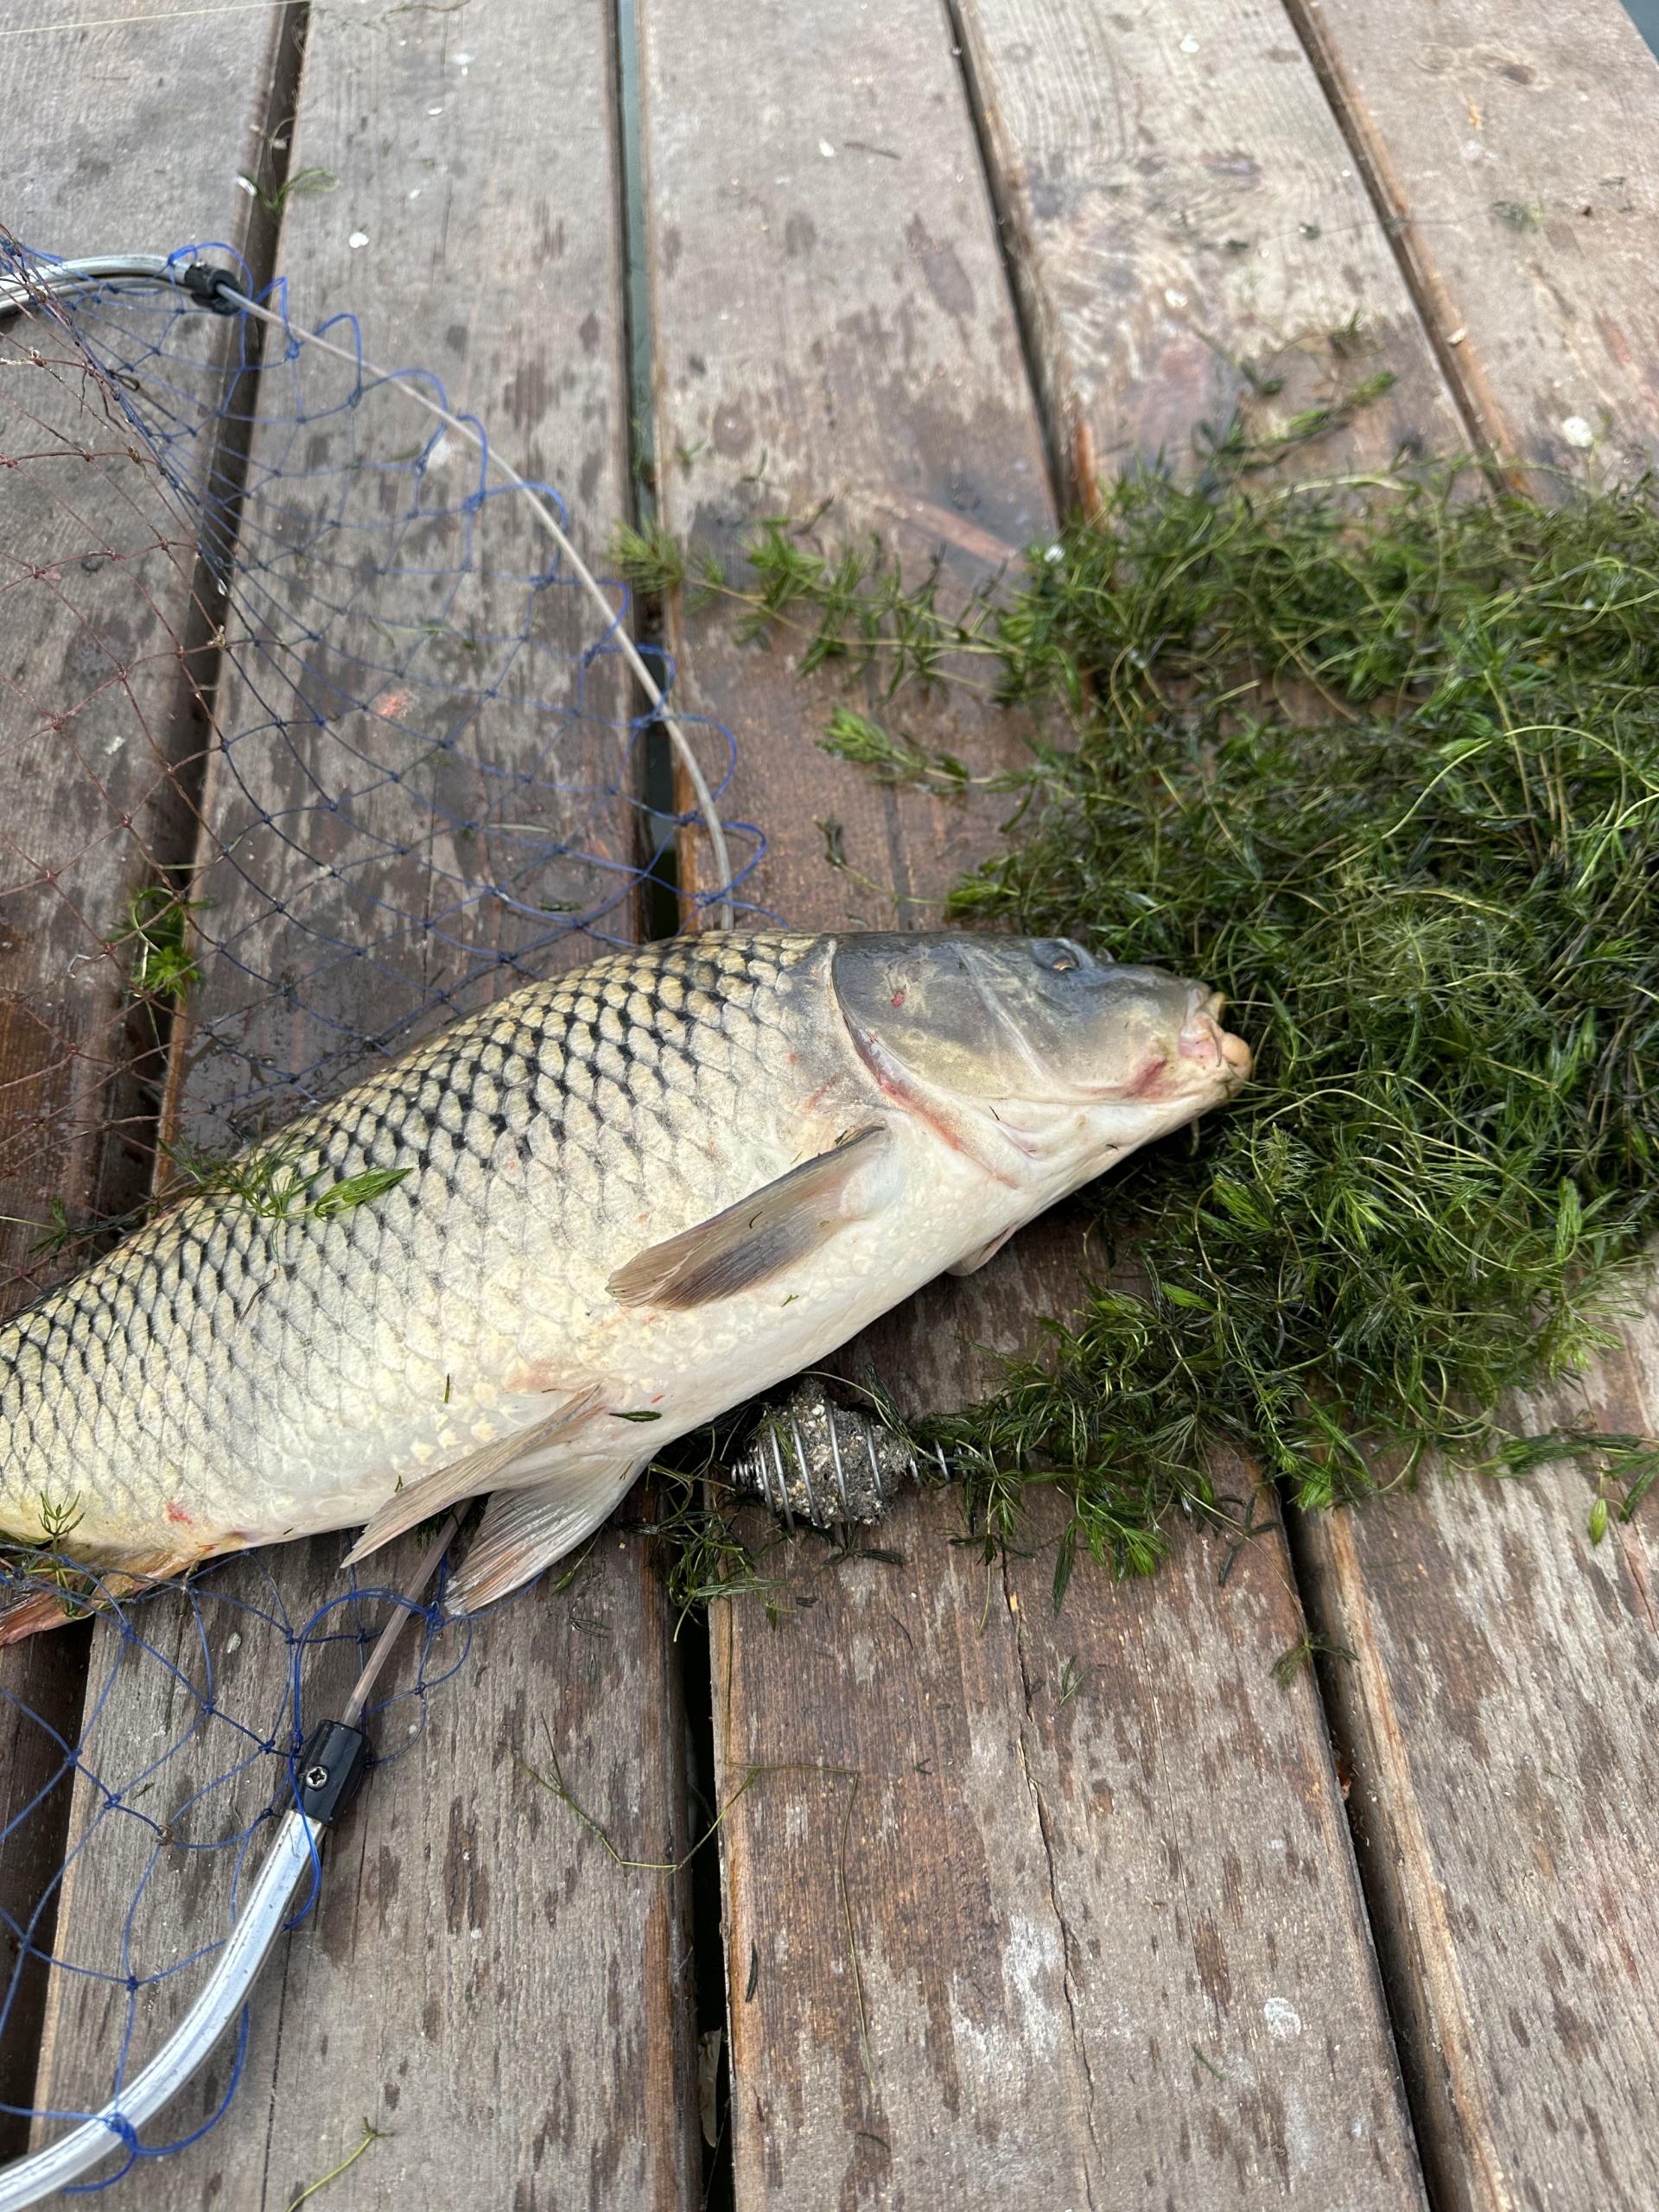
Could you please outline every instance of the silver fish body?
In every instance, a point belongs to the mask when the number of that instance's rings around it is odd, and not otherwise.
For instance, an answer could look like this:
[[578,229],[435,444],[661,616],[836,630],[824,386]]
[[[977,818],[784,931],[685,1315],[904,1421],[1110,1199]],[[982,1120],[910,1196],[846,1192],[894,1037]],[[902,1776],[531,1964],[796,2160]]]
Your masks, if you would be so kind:
[[[1102,966],[1070,943],[933,935],[821,937],[715,932],[619,951],[472,1015],[243,1157],[227,1186],[188,1198],[0,1329],[0,1536],[62,1548],[111,1575],[158,1576],[244,1546],[367,1522],[360,1554],[461,1497],[494,1492],[461,1584],[471,1603],[502,1593],[583,1539],[663,1444],[823,1355],[944,1269],[978,1265],[1016,1228],[1127,1152],[1232,1095],[1249,1073],[1248,1049],[1220,1029],[1211,994],[1151,970]],[[60,1618],[54,1604],[0,1597],[0,1641]]]

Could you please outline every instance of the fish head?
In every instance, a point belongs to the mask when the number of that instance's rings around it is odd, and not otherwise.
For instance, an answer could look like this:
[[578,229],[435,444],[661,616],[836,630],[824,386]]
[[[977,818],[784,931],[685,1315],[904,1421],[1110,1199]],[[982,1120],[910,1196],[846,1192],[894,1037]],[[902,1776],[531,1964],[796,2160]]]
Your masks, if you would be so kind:
[[872,933],[840,939],[832,969],[839,1007],[866,1065],[888,1094],[924,1109],[944,1109],[954,1128],[987,1120],[1037,1163],[1047,1160],[1071,1182],[1236,1095],[1251,1072],[1250,1047],[1222,1026],[1223,999],[1205,984],[1146,967],[1103,963],[1072,940],[935,933]]

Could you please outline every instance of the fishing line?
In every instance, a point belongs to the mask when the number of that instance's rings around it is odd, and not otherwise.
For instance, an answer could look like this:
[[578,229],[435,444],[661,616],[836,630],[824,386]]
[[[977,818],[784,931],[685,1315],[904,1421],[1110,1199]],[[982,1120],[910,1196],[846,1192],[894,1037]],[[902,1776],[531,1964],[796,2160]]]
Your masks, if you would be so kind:
[[[572,542],[537,491],[495,451],[475,423],[452,411],[398,372],[378,367],[359,351],[347,351],[318,333],[296,327],[289,319],[239,292],[226,273],[198,263],[176,271],[172,257],[118,254],[67,261],[22,278],[0,279],[0,316],[15,310],[29,299],[29,283],[37,283],[48,296],[65,296],[100,283],[131,279],[181,283],[200,306],[221,313],[227,307],[283,332],[289,342],[313,346],[382,384],[392,386],[470,444],[524,499],[537,522],[553,541],[607,624],[616,624],[616,611]],[[732,870],[722,826],[703,772],[677,718],[667,712],[665,696],[626,631],[618,626],[615,632],[619,649],[665,731],[695,793],[699,812],[714,852],[720,889],[708,897],[725,930],[734,926]]]

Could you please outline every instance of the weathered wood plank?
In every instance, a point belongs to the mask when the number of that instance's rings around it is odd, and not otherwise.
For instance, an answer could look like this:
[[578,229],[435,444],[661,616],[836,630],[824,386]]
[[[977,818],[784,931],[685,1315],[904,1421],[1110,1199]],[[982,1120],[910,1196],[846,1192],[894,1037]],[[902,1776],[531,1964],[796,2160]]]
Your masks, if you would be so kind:
[[[1592,1491],[1581,1476],[1564,1471],[1513,1484],[1428,1477],[1419,1492],[1304,1524],[1297,1537],[1327,1638],[1354,1656],[1331,1670],[1329,1688],[1352,1775],[1351,1802],[1394,2003],[1407,2028],[1414,2100],[1436,2203],[1471,2212],[1560,2202],[1634,2211],[1656,2201],[1659,2155],[1651,2128],[1659,2011],[1659,1905],[1651,1879],[1651,1809],[1659,1780],[1659,1617],[1654,1605],[1659,1565],[1645,1516],[1592,1547],[1586,1531]],[[1659,1324],[1631,1326],[1627,1352],[1545,1412],[1616,1433],[1659,1433]]]
[[[430,2183],[444,2202],[685,2205],[690,2101],[676,2025],[684,1959],[674,1883],[616,1866],[600,1839],[524,1773],[555,1745],[566,1786],[626,1859],[672,1864],[685,1850],[680,1797],[663,1783],[683,1765],[682,1729],[656,1583],[637,1538],[607,1535],[568,1590],[531,1594],[473,1633],[447,1630],[427,1669],[461,1669],[420,1704],[395,1701],[372,1727],[385,1766],[327,1845],[321,1904],[276,1950],[255,1993],[241,2086],[226,2119],[178,2158],[138,2164],[120,2185],[129,2203],[161,2208],[190,2201],[285,2204],[359,2143],[365,2117],[391,2134],[334,2187],[347,2202],[377,2205]],[[175,2025],[206,1968],[180,1964],[223,1936],[237,1853],[213,1847],[257,1821],[276,1789],[288,1738],[283,1636],[346,1588],[337,1567],[348,1539],[336,1536],[225,1565],[202,1584],[194,1608],[164,1597],[135,1614],[143,1650],[99,1634],[86,1764],[122,1798],[112,1810],[78,1784],[58,1948],[86,1978],[54,1981],[41,2070],[41,2102],[65,2113],[103,2100],[130,2018],[130,2075]],[[303,1662],[307,1713],[329,1711],[357,1670],[356,1609],[345,1606]],[[178,2141],[210,2120],[230,2083],[233,2037],[151,2129],[149,2142]],[[381,1569],[391,1586],[410,1573],[420,1548],[410,1539]],[[387,1687],[405,1690],[415,1676],[412,1635]],[[254,1828],[244,1880],[260,1860],[269,1829]],[[127,1999],[124,1974],[168,1976]]]
[[[196,887],[214,960],[170,1077],[169,1133],[211,1148],[289,1115],[459,1013],[636,932],[627,694],[615,657],[582,664],[602,625],[568,569],[543,589],[557,549],[472,448],[388,385],[355,397],[353,368],[305,352],[295,373],[266,379],[228,648],[238,667],[222,709],[210,791],[209,849]],[[488,47],[461,22],[423,31],[395,12],[320,22],[312,38],[293,157],[298,173],[340,181],[289,197],[281,262],[292,315],[310,327],[346,310],[371,359],[431,372],[452,410],[477,418],[523,475],[561,486],[575,539],[597,563],[626,497],[626,410],[607,19],[590,5],[564,23],[492,14]],[[515,139],[517,167],[493,143],[515,41],[559,82],[568,107],[556,158]],[[307,530],[338,524],[315,560],[294,552]],[[593,909],[596,933],[575,929],[554,903]],[[537,850],[561,840],[588,855],[539,861]],[[258,489],[267,467],[283,472],[268,500]],[[358,468],[359,454],[403,468]]]
[[[142,1197],[149,1154],[121,1125],[140,1101],[111,1090],[143,1039],[125,1022],[125,962],[104,949],[118,929],[125,899],[169,853],[168,763],[200,747],[177,652],[191,623],[194,544],[148,469],[89,399],[67,342],[31,319],[0,329],[0,451],[7,454],[0,545],[0,771],[6,793],[0,889],[0,1303],[10,1308],[75,1257],[37,1251],[55,1202],[73,1227]],[[99,24],[62,32],[67,11],[43,0],[18,0],[0,37],[0,100],[11,121],[0,141],[0,217],[23,244],[67,256],[126,248],[165,251],[200,236],[245,240],[249,203],[233,176],[254,161],[269,95],[281,9],[182,16],[162,26],[140,0],[118,0]],[[86,1656],[84,1631],[0,1652],[0,1832],[47,1786],[76,1732]],[[60,1789],[5,1842],[0,1910],[26,1923],[59,1858],[68,1792]],[[0,2063],[0,2104],[31,2104],[42,1979],[33,1974],[9,2012]],[[24,2147],[27,2120],[0,2113],[0,2158]]]
[[[1157,0],[1111,9],[1102,0],[957,0],[957,12],[1054,442],[1077,480],[1161,452],[1185,470],[1242,410],[1250,436],[1268,442],[1316,410],[1338,419],[1311,449],[1320,471],[1386,467],[1399,450],[1452,450],[1463,442],[1459,415],[1423,339],[1412,299],[1313,73],[1275,0],[1224,0],[1189,18]],[[1388,375],[1394,385],[1342,424],[1344,401],[1363,384]],[[1300,449],[1292,465],[1307,474],[1310,453]]]
[[1650,464],[1659,433],[1659,395],[1654,366],[1659,204],[1659,66],[1618,0],[1592,0],[1567,12],[1543,0],[1413,0],[1384,14],[1358,0],[1286,0],[1395,235],[1418,297],[1473,428],[1498,454],[1571,480],[1631,477]]
[[[660,506],[675,528],[730,561],[757,517],[823,513],[815,537],[831,544],[879,532],[912,576],[941,554],[958,594],[995,575],[1054,520],[1043,449],[961,94],[931,7],[821,12],[790,23],[770,11],[753,27],[753,86],[728,80],[696,11],[640,9],[650,272],[656,333]],[[830,922],[917,925],[988,833],[995,814],[849,777],[810,741],[841,688],[830,679],[804,691],[789,648],[737,648],[718,613],[687,625],[678,699],[726,722],[738,741],[728,815],[760,823],[768,853],[742,894],[760,909],[789,912],[811,880]],[[1020,740],[955,690],[929,709],[940,743],[986,765],[1018,760]],[[776,804],[777,772],[751,734],[791,730],[788,804]],[[829,821],[836,821],[850,872],[836,881],[822,865]],[[682,840],[682,881],[707,891],[701,842]]]
[[[1045,2188],[1098,2202],[1161,2186],[1183,2204],[1274,2202],[1386,2204],[1421,2202],[1414,2152],[1403,2120],[1344,1815],[1310,1683],[1273,1688],[1270,1667],[1305,1631],[1284,1543],[1270,1515],[1250,1543],[1186,1536],[1154,1580],[1112,1586],[1084,1565],[1057,1618],[1052,1603],[1054,1548],[1064,1520],[1052,1499],[1039,1501],[1021,1553],[989,1573],[972,1551],[975,1624],[983,1637],[1001,1630],[1014,1774],[987,1775],[982,1708],[971,1713],[970,1740],[944,1768],[982,1789],[981,1825],[1007,1825],[1012,1780],[1029,1796],[1029,1822],[1013,1865],[1038,1857],[1052,1891],[1071,2059],[1094,2092],[1070,2109],[1064,2145],[1040,2134]],[[1038,1350],[1036,1316],[1068,1310],[1079,1270],[1079,1231],[1062,1217],[1039,1225],[972,1280],[937,1283],[842,1356],[849,1376],[873,1361],[910,1411],[948,1409],[994,1385],[998,1358]],[[970,2186],[978,2146],[963,2136],[961,2186]],[[855,1666],[854,1698],[871,1694]]]
[[[1643,2205],[1655,2192],[1650,2129],[1654,1932],[1648,1888],[1627,1871],[1644,1860],[1654,1751],[1650,1538],[1637,1528],[1590,1548],[1583,1483],[1567,1475],[1512,1489],[1465,1480],[1300,1529],[1303,1582],[1331,1639],[1356,1654],[1327,1680],[1353,1770],[1351,1802],[1383,1961],[1411,2062],[1414,2108],[1437,2203],[1486,2209],[1554,2201]],[[1659,304],[1653,273],[1659,68],[1612,0],[1561,16],[1548,6],[1408,5],[1388,19],[1343,0],[1288,1],[1383,206],[1396,218],[1402,257],[1472,423],[1497,450],[1532,467],[1534,484],[1613,478],[1644,467],[1659,441],[1659,404],[1643,343]],[[1573,1410],[1622,1432],[1659,1426],[1651,1321],[1633,1334],[1631,1353],[1588,1377]]]
[[[242,2094],[225,2123],[173,2164],[129,2177],[130,2202],[172,2205],[182,2194],[283,2204],[356,2146],[365,2118],[392,2133],[329,2186],[340,2205],[382,2203],[410,2190],[454,2204],[683,2206],[697,2167],[687,1945],[678,1882],[625,1869],[517,1764],[556,1746],[569,1787],[627,1858],[674,1861],[684,1849],[683,1748],[670,1623],[638,1541],[605,1537],[569,1592],[534,1591],[477,1628],[471,1657],[429,1703],[427,1730],[405,1758],[374,1782],[330,1846],[322,1907],[275,1961],[257,2001]],[[454,405],[477,413],[521,467],[568,487],[581,537],[600,544],[626,497],[626,437],[609,13],[599,2],[559,11],[514,3],[436,15],[391,6],[314,18],[294,138],[295,168],[338,175],[336,189],[290,194],[281,258],[298,320],[351,308],[372,358],[438,367]],[[170,1102],[175,1128],[200,1137],[261,1083],[255,1114],[344,1079],[351,1058],[330,1058],[329,1016],[371,1035],[404,1024],[459,965],[480,996],[518,980],[510,967],[485,973],[508,926],[487,897],[459,895],[436,948],[421,942],[434,859],[475,887],[502,880],[501,834],[463,835],[480,796],[463,763],[442,794],[457,819],[404,836],[412,816],[390,785],[353,807],[359,852],[388,845],[377,890],[413,918],[378,964],[324,966],[298,1010],[283,1006],[283,975],[316,969],[319,925],[353,947],[367,902],[303,903],[320,855],[304,821],[260,844],[259,818],[317,800],[327,734],[299,732],[209,783],[210,834],[237,855],[206,873],[209,935],[234,947],[207,977]],[[341,1592],[337,1536],[226,1570],[268,1577],[296,1621]],[[549,745],[548,724],[511,688],[476,734],[477,752],[506,771],[527,768]],[[269,1706],[285,1659],[279,1638],[246,1631],[233,1684],[237,1710]],[[526,515],[492,503],[492,572],[536,573],[550,561]],[[76,1878],[71,1916],[85,1926],[129,1884],[142,1839]],[[190,1898],[156,1878],[157,1949],[185,1924],[223,1925],[223,1879]],[[78,2085],[99,2038],[66,1998],[50,2047],[55,2077]],[[632,830],[617,731],[607,728],[607,835],[625,858]],[[327,663],[327,683],[355,692],[375,657],[359,628]],[[351,424],[320,424],[304,461],[348,459],[343,431],[365,421],[371,400]],[[290,394],[275,390],[254,449],[256,474],[283,429]],[[135,1675],[126,1700],[134,1725],[166,1686]],[[417,535],[408,565],[442,565],[447,539]],[[486,633],[506,587],[461,615]],[[245,692],[224,703],[221,734],[245,726]],[[575,771],[595,772],[597,736],[581,728]],[[268,1758],[247,1788],[270,1795],[279,1778]],[[145,2018],[153,2037],[175,2001],[164,1991]],[[393,582],[398,620],[424,610]],[[538,127],[550,99],[559,109],[556,139]],[[428,435],[411,412],[404,450]],[[612,926],[631,932],[626,899]]]
[[[715,1723],[723,1799],[749,1783],[723,1823],[736,2202],[1042,2206],[1150,2201],[1415,2206],[1421,2202],[1319,1709],[1307,1681],[1279,1692],[1268,1670],[1301,1626],[1276,1536],[1249,1549],[1219,1592],[1221,1553],[1185,1544],[1163,1582],[1131,1595],[1083,1572],[1056,1623],[1044,1595],[1052,1559],[995,1569],[958,1546],[959,1505],[940,1495],[905,1503],[881,1538],[904,1558],[828,1571],[812,1547],[785,1551],[779,1630],[753,1604],[716,1614]],[[698,9],[642,10],[663,509],[671,527],[728,551],[748,517],[836,500],[820,535],[880,525],[902,547],[933,537],[959,570],[1052,524],[1036,423],[948,29],[934,7],[849,4],[750,20],[741,86]],[[733,811],[760,823],[771,841],[755,898],[797,925],[926,921],[954,873],[995,839],[995,811],[874,791],[810,744],[835,689],[803,685],[781,650],[739,649],[718,617],[691,617],[674,631],[683,696],[736,734]],[[1076,1299],[1079,1237],[1053,1224],[1029,1234],[971,1281],[938,1285],[844,1356],[871,1357],[912,1405],[961,1403],[993,1370],[979,1348],[1028,1344],[1034,1316]],[[982,763],[1012,757],[1020,736],[956,699],[899,710],[905,727]],[[830,871],[815,817],[841,821],[848,858],[899,902]]]

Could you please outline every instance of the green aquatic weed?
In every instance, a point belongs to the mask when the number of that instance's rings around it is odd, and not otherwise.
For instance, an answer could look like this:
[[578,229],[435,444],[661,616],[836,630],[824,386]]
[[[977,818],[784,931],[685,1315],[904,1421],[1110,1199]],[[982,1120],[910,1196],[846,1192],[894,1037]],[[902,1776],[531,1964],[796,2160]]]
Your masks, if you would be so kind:
[[[1428,1454],[1504,1475],[1564,1458],[1586,1464],[1626,1517],[1659,1471],[1655,1441],[1529,1423],[1514,1394],[1580,1372],[1647,1284],[1643,1249],[1659,1223],[1659,511],[1652,482],[1546,505],[1451,469],[1309,488],[1268,486],[1218,460],[1194,487],[1142,474],[1027,559],[1022,579],[958,623],[938,613],[935,576],[912,595],[893,574],[780,547],[778,524],[757,540],[743,619],[827,626],[848,663],[938,682],[968,677],[1060,725],[1014,777],[1005,848],[955,888],[946,914],[957,925],[1077,936],[1104,957],[1172,967],[1218,986],[1256,1054],[1255,1080],[1234,1107],[1145,1152],[1087,1193],[1114,1270],[984,1404],[927,1428],[967,1480],[974,1527],[1005,1541],[1029,1482],[1059,1483],[1073,1505],[1056,1599],[1079,1544],[1121,1573],[1151,1571],[1179,1515],[1238,1516],[1221,1468],[1262,1469],[1307,1508],[1413,1478]],[[878,776],[947,790],[957,771],[908,734],[842,709],[823,743]]]
[[167,1196],[203,1197],[244,1208],[259,1219],[331,1221],[397,1186],[413,1171],[409,1167],[370,1169],[347,1178],[327,1181],[328,1167],[304,1147],[279,1138],[240,1154],[221,1156],[199,1153],[181,1145],[169,1155],[179,1180]]
[[[1044,1361],[1014,1371],[995,1401],[939,1429],[979,1483],[1059,1470],[1073,1483],[1079,1534],[1122,1569],[1142,1567],[1171,1509],[1214,1510],[1217,1455],[1243,1452],[1314,1507],[1413,1473],[1427,1452],[1502,1465],[1509,1393],[1574,1373],[1605,1343],[1616,1308],[1639,1293],[1642,1244],[1659,1222],[1659,522],[1649,486],[1547,508],[1516,494],[1476,498],[1448,477],[1364,493],[1205,493],[1151,479],[1121,486],[1101,524],[1067,533],[1062,561],[1034,563],[1002,626],[1007,692],[1071,703],[1078,741],[1035,761],[1018,838],[955,891],[948,912],[959,923],[1076,934],[1104,955],[1199,974],[1222,989],[1256,1054],[1255,1081],[1234,1109],[1141,1155],[1091,1193],[1115,1256],[1141,1281],[1099,1290]],[[1649,1479],[1649,1445],[1558,1428],[1535,1449]]]

